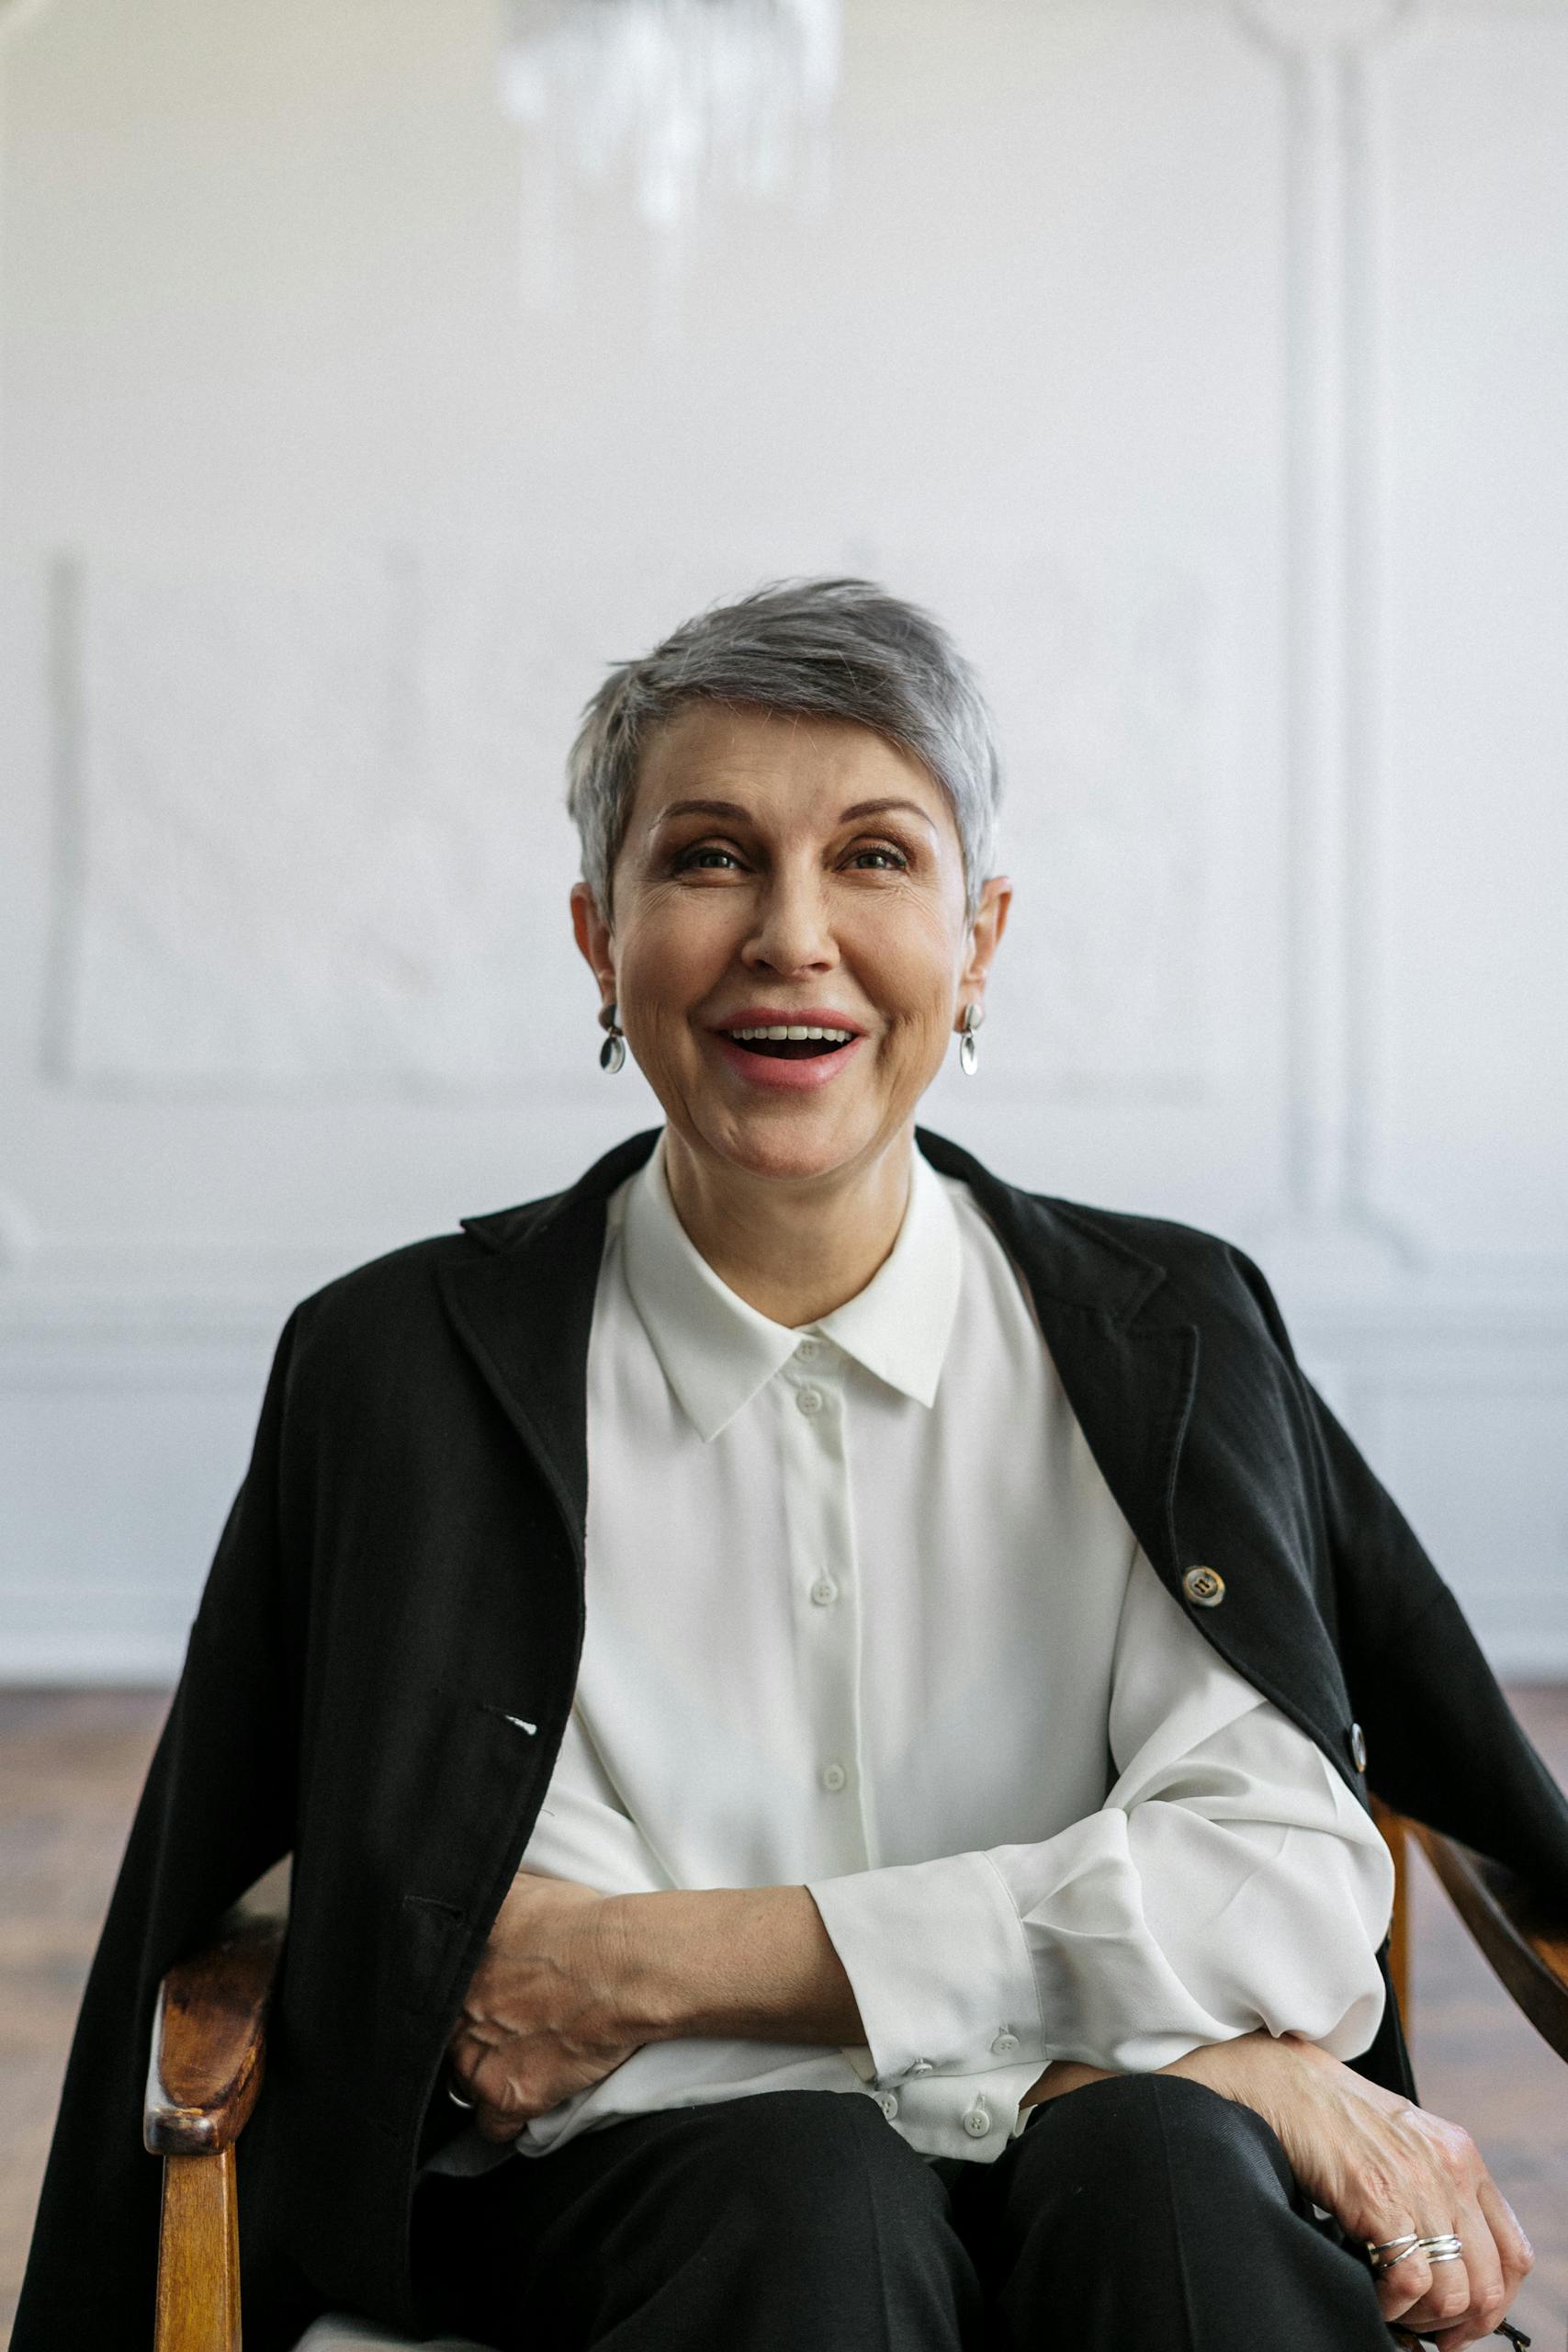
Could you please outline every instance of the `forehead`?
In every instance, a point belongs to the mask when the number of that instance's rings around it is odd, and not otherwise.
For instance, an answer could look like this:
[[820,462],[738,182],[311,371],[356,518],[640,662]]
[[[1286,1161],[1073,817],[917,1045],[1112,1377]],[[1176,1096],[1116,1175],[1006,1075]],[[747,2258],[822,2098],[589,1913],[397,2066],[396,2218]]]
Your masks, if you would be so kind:
[[851,720],[695,700],[683,706],[649,741],[639,764],[631,825],[646,829],[673,819],[679,804],[690,798],[725,799],[742,808],[756,820],[837,824],[846,808],[869,799],[897,798],[924,815],[930,824],[957,838],[945,794],[920,760],[870,728]]

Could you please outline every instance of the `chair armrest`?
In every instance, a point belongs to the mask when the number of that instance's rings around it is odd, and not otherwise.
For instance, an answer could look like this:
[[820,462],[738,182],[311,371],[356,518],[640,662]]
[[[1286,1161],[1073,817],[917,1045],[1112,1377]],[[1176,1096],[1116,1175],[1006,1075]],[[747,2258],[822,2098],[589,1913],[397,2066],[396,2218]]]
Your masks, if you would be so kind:
[[265,2014],[285,1929],[283,1917],[233,1914],[221,1925],[213,1941],[170,1970],[162,1980],[156,2009],[143,2121],[144,2144],[151,2153],[180,2156],[208,2154],[231,2146],[253,2110],[262,2079]]
[[1549,1917],[1524,1883],[1502,1865],[1417,1823],[1408,1826],[1475,1941],[1514,2001],[1557,2054],[1568,2061],[1568,1920]]

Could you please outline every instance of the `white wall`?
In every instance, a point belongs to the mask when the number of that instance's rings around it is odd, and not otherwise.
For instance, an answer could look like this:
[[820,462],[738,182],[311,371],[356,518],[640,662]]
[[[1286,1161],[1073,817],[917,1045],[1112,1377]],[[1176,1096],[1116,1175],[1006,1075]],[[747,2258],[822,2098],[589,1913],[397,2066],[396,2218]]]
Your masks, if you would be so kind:
[[826,194],[814,209],[733,202],[672,268],[623,188],[556,186],[498,99],[499,16],[484,0],[17,0],[0,18],[0,1677],[167,1677],[247,1446],[271,1340],[294,1297],[377,1250],[553,1186],[657,1110],[637,1076],[600,1077],[592,996],[565,922],[573,856],[558,777],[574,712],[602,671],[703,602],[789,571],[864,570],[942,612],[991,681],[1012,760],[1004,858],[1020,891],[974,1085],[945,1078],[927,1114],[1019,1182],[1226,1231],[1271,1271],[1306,1353],[1511,1672],[1568,1673],[1568,1126],[1565,1111],[1568,621],[1568,6],[1365,0],[849,0]]

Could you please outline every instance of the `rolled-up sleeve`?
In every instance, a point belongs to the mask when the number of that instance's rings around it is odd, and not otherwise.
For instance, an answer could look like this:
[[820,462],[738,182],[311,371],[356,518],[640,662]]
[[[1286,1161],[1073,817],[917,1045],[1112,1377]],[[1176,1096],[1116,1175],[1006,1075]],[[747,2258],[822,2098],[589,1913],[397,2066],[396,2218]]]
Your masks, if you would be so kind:
[[1376,1826],[1313,1741],[1224,1661],[1191,1624],[1140,1553],[1134,1564],[1117,1640],[1109,1733],[1115,1778],[1101,1809],[1042,1841],[812,1883],[810,1890],[855,1991],[877,2079],[891,2083],[925,2071],[983,2073],[1066,2057],[1120,2071],[1152,2071],[1200,2046],[1258,2030],[1300,2032],[1342,2058],[1366,2049],[1381,2019],[1385,1992],[1375,1957],[1392,1909],[1393,1864]]

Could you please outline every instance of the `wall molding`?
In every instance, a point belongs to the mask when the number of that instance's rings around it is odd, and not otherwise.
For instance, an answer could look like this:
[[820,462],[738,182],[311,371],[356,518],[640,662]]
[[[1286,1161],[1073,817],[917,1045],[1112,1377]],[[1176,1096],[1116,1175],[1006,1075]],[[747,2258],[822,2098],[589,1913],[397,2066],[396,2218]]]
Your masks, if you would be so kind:
[[1375,627],[1366,520],[1376,493],[1369,425],[1371,318],[1365,80],[1367,56],[1406,21],[1411,0],[1235,0],[1235,17],[1277,67],[1286,112],[1285,583],[1286,1196],[1270,1246],[1290,1245],[1307,1263],[1317,1251],[1366,1276],[1422,1268],[1430,1257],[1400,1212],[1373,1199],[1368,1179],[1374,1081],[1377,789],[1369,713]]

